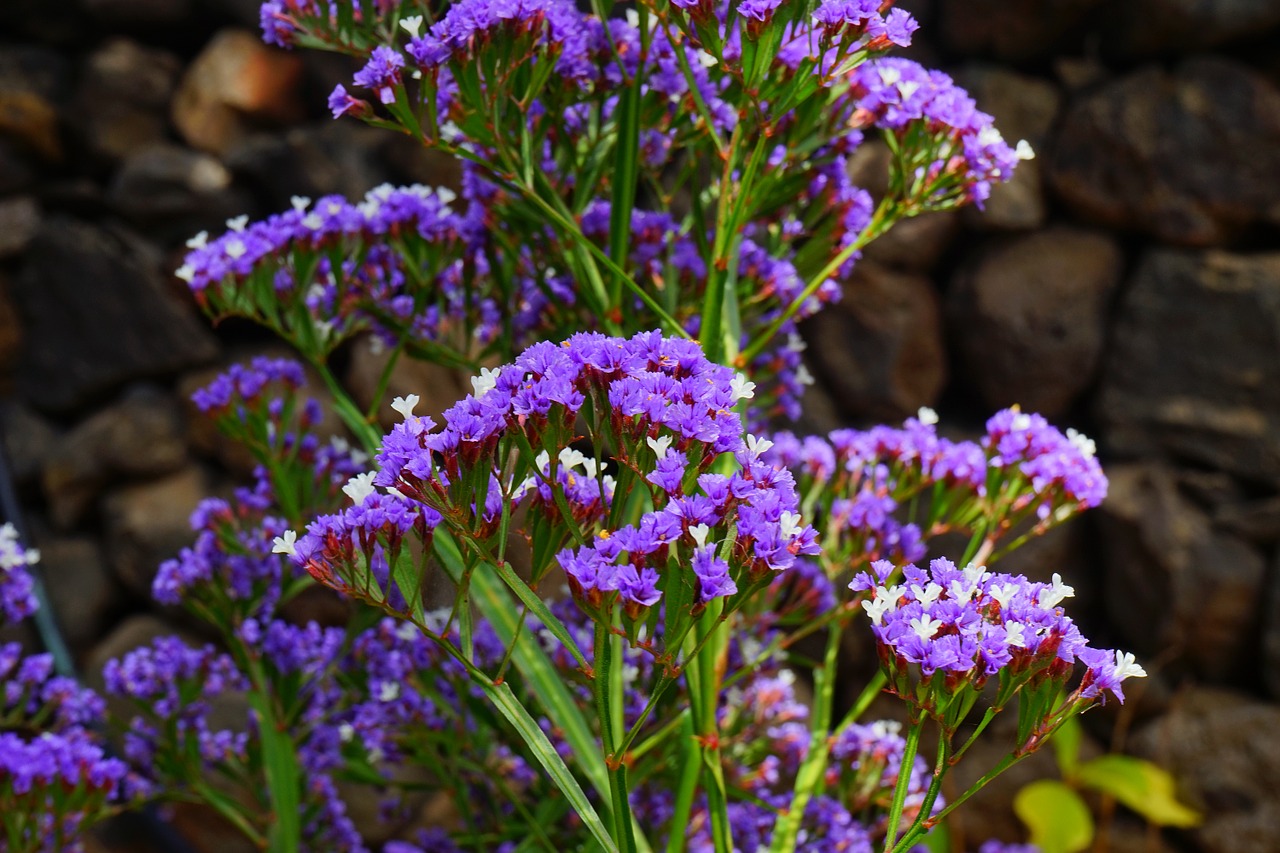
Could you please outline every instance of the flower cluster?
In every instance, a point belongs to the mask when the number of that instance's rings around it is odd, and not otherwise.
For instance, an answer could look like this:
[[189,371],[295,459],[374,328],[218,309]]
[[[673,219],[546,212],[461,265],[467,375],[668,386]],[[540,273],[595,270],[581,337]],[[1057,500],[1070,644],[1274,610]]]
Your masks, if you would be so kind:
[[1025,687],[1032,693],[1055,693],[1064,687],[1078,659],[1088,666],[1083,682],[1067,703],[1105,701],[1104,690],[1123,701],[1120,683],[1129,677],[1146,675],[1129,654],[1089,650],[1087,641],[1058,604],[1075,593],[1055,574],[1050,584],[1027,581],[1026,577],[988,572],[983,566],[971,565],[960,569],[947,559],[934,559],[926,572],[908,564],[901,584],[885,584],[896,567],[884,561],[873,564],[871,571],[859,574],[850,585],[854,591],[873,593],[864,603],[891,688],[916,708],[947,722],[952,728],[963,720],[977,694],[989,679],[998,678],[1001,693],[995,704],[999,709]]
[[34,592],[34,581],[26,569],[40,559],[38,550],[24,548],[18,540],[17,529],[10,523],[0,524],[0,618],[0,625],[19,622],[34,613],[39,608]]

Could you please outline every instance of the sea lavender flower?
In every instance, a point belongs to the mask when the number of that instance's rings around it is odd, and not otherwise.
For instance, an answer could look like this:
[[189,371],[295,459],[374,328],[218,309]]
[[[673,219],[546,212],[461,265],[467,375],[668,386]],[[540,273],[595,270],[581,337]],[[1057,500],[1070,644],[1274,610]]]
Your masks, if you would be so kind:
[[34,581],[26,569],[40,560],[38,550],[25,548],[19,543],[17,529],[10,523],[0,524],[0,618],[0,625],[19,622],[36,611],[38,606],[34,593]]
[[366,65],[354,75],[353,80],[358,86],[375,91],[383,105],[395,102],[395,88],[401,84],[401,74],[405,64],[403,56],[393,48],[382,45],[374,48]]

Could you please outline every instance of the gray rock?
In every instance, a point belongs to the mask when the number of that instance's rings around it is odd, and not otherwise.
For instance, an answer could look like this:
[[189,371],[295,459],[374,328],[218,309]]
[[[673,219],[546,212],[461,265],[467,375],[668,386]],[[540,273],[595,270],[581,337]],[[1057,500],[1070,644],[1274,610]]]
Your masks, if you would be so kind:
[[0,260],[20,254],[26,249],[37,232],[41,221],[41,212],[38,203],[28,195],[0,200]]
[[64,637],[73,649],[84,648],[99,636],[106,620],[121,602],[121,594],[107,567],[98,543],[89,537],[50,538],[42,537],[39,542],[41,557],[41,571],[53,610]]
[[98,412],[63,436],[44,469],[42,482],[53,520],[64,528],[74,525],[91,506],[103,488],[116,479],[157,477],[178,470],[187,461],[187,449],[180,410],[175,400],[163,393],[144,387],[129,395],[121,402]]
[[1050,180],[1057,193],[1080,216],[1099,225],[1142,232],[1166,242],[1196,246],[1214,245],[1230,240],[1250,225],[1280,222],[1280,185],[1273,178],[1280,169],[1280,89],[1244,66],[1221,59],[1204,58],[1186,61],[1170,73],[1154,66],[1139,70],[1085,97],[1069,109],[1048,162]]
[[159,143],[134,151],[113,176],[107,198],[116,209],[160,239],[177,242],[201,230],[222,231],[225,220],[249,208],[253,201],[248,194],[232,187],[232,175],[215,157],[172,144]]
[[806,323],[805,335],[811,344],[809,354],[816,373],[841,406],[846,416],[891,420],[915,413],[919,407],[933,404],[946,381],[947,373],[939,299],[928,278],[891,271],[863,261],[844,285],[842,301],[825,309]]
[[194,538],[188,519],[196,506],[210,491],[202,469],[192,466],[157,481],[119,488],[105,497],[103,509],[108,555],[115,574],[130,592],[142,599],[150,599],[151,586],[160,562],[174,556]]
[[1105,52],[1127,59],[1165,54],[1201,52],[1233,41],[1263,39],[1269,31],[1280,27],[1280,4],[1263,0],[1129,0],[1123,3],[1108,4],[1100,22],[1103,47]]
[[122,235],[70,219],[52,218],[42,227],[27,254],[24,268],[15,281],[13,298],[23,323],[24,340],[18,361],[17,384],[19,393],[38,408],[63,412],[104,395],[129,380],[170,375],[212,359],[218,353],[215,339],[191,309],[168,292],[156,266],[141,248]]
[[1131,455],[1169,453],[1256,481],[1280,482],[1280,325],[1280,253],[1245,256],[1213,251],[1202,253],[1161,250],[1150,252],[1140,264],[1120,304],[1103,370],[1097,405],[1104,446],[1113,452]]
[[88,57],[81,84],[77,93],[73,118],[90,152],[109,162],[119,161],[135,151],[166,139],[168,126],[168,105],[174,91],[181,66],[179,58],[165,51],[144,47],[128,39],[115,38],[106,42]]
[[1100,526],[1106,603],[1111,623],[1126,647],[1149,661],[1192,672],[1206,681],[1221,683],[1251,683],[1257,679],[1257,638],[1261,623],[1265,561],[1261,554],[1238,538],[1212,528],[1206,516],[1179,494],[1174,473],[1163,467],[1141,465],[1113,465],[1108,468],[1110,494],[1095,518]]
[[1204,687],[1191,687],[1181,695],[1168,714],[1137,731],[1130,742],[1135,753],[1167,768],[1176,778],[1179,797],[1202,812],[1205,823],[1190,831],[1197,849],[1206,853],[1274,853],[1280,832],[1280,740],[1273,735],[1280,727],[1280,708],[1232,692]]
[[948,328],[961,353],[966,377],[977,388],[988,408],[1002,408],[1016,403],[1052,418],[1064,414],[1093,380],[1103,351],[1108,304],[1123,272],[1123,253],[1113,240],[1100,233],[1057,227],[992,245],[957,276],[948,295]]

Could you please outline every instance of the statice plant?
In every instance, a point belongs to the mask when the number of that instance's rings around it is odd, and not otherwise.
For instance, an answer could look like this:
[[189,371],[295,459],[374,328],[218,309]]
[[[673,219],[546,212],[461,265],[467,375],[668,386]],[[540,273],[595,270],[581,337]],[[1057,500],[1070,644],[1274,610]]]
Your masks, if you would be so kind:
[[[211,642],[162,638],[107,665],[107,691],[134,709],[112,722],[127,762],[153,784],[130,786],[127,764],[95,752],[83,727],[101,704],[0,655],[15,696],[6,707],[50,734],[5,733],[4,821],[15,849],[59,849],[79,821],[130,797],[203,803],[260,848],[275,851],[907,851],[992,778],[1143,671],[1126,653],[1092,648],[1060,606],[1072,588],[990,571],[1005,553],[1103,500],[1107,485],[1088,440],[1015,408],[995,414],[977,442],[946,439],[928,409],[901,425],[799,438],[786,430],[809,383],[798,323],[836,300],[863,248],[904,218],[981,202],[1032,151],[1007,142],[950,77],[886,53],[910,43],[917,23],[886,0],[645,0],[625,10],[597,0],[586,11],[568,0],[266,0],[260,14],[268,43],[347,53],[362,67],[328,99],[334,119],[364,121],[460,159],[457,187],[376,187],[360,200],[295,198],[291,210],[193,237],[179,275],[211,318],[246,317],[275,332],[298,356],[237,363],[194,396],[195,405],[255,457],[254,479],[228,499],[208,498],[193,515],[194,544],[159,568],[156,602],[187,611]],[[386,400],[391,374],[400,358],[426,359],[471,374],[472,394],[416,413],[431,390]],[[1005,708],[1017,708],[1017,738],[977,785],[944,803],[942,781]],[[333,371],[334,353],[370,346],[388,353],[371,407],[359,407]],[[848,631],[872,637],[879,670],[852,703],[837,703],[837,674]],[[69,755],[79,799],[60,800],[31,787],[30,749]],[[872,140],[890,151],[889,190],[877,200],[850,180],[851,159]],[[0,573],[5,616],[25,617],[30,590],[8,557]],[[376,831],[352,818],[352,797],[377,798],[383,819]],[[901,699],[900,720],[862,719],[881,692]],[[325,624],[296,617],[304,596],[331,604]],[[935,551],[943,534],[968,537],[955,562]],[[321,437],[326,406],[338,414],[348,435]],[[918,754],[927,727],[936,735],[936,760]]]

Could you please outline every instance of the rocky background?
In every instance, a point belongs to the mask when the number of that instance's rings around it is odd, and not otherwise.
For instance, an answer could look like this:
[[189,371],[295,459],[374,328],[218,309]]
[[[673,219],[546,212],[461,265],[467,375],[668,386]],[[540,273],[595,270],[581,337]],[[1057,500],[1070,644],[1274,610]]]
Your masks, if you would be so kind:
[[[1264,853],[1280,849],[1280,248],[1280,8],[1277,0],[924,0],[907,4],[924,22],[915,56],[953,72],[1011,139],[1027,138],[1040,154],[978,210],[906,222],[871,248],[838,305],[809,323],[811,367],[819,379],[806,420],[816,430],[902,417],[924,404],[971,431],[994,409],[1014,403],[1095,435],[1113,485],[1106,506],[1020,554],[1018,570],[1062,573],[1076,585],[1086,634],[1136,650],[1152,675],[1122,712],[1089,716],[1092,752],[1123,748],[1172,768],[1184,797],[1207,812],[1199,830],[1157,833],[1118,813],[1110,849]],[[272,346],[254,330],[233,324],[212,331],[172,276],[186,237],[243,212],[256,217],[287,207],[290,195],[359,194],[381,181],[448,182],[447,166],[381,132],[326,117],[323,96],[352,69],[333,57],[268,50],[257,40],[255,0],[5,0],[0,5],[0,370],[5,388],[0,428],[63,630],[91,684],[103,661],[175,626],[147,594],[156,564],[188,542],[187,515],[201,496],[230,489],[247,465],[194,415],[185,397],[225,362]],[[968,830],[1020,837],[1007,800],[1023,781],[1056,772],[1048,753],[1036,757],[967,814]],[[397,387],[453,400],[457,381],[428,370],[397,376]],[[358,347],[348,357],[347,382],[366,395],[377,365]],[[883,181],[883,153],[869,145],[860,171],[869,189]],[[204,823],[190,835],[201,851],[237,849]]]

